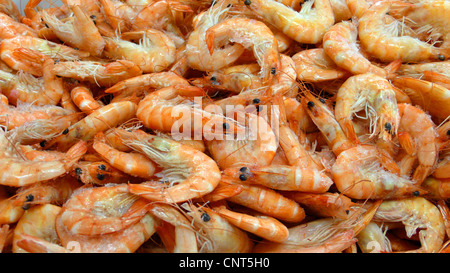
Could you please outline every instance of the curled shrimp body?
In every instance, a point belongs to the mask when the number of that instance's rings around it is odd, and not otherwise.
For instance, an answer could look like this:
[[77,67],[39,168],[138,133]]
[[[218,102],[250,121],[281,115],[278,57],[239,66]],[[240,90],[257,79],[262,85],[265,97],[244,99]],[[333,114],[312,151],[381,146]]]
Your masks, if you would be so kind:
[[[111,38],[105,38],[106,43],[104,55],[112,59],[125,59],[133,62],[145,73],[161,72],[171,65],[175,61],[176,51],[175,45],[169,37],[161,31],[152,29],[148,29],[144,31],[128,32],[122,34],[121,38],[117,37]],[[134,43],[133,41],[138,41],[138,43]]]
[[366,110],[366,117],[370,119],[371,134],[378,134],[380,138],[386,141],[390,141],[397,133],[399,121],[399,116],[397,103],[394,88],[386,79],[371,73],[366,73],[353,76],[346,80],[339,89],[336,99],[335,113],[336,119],[339,123],[349,139],[357,142],[358,138],[354,130],[352,123],[352,115],[362,110]]
[[168,180],[173,186],[165,187],[160,185],[142,184],[129,184],[129,191],[150,200],[167,202],[172,203],[184,202],[192,198],[197,198],[213,191],[220,181],[220,171],[215,161],[205,154],[197,150],[169,139],[150,135],[148,136],[140,136],[134,139],[125,139],[124,143],[139,152],[145,155],[157,164],[162,167],[161,175],[163,179]]
[[214,51],[217,44],[223,43],[223,40],[228,40],[242,45],[246,48],[251,48],[256,59],[261,68],[260,76],[264,83],[270,82],[280,68],[280,65],[277,41],[272,32],[265,24],[257,20],[242,18],[229,18],[213,26],[206,31],[205,38],[210,53]]
[[295,64],[295,68],[297,76],[297,80],[308,82],[319,82],[332,80],[339,79],[344,77],[348,74],[345,70],[338,67],[333,61],[326,53],[323,48],[314,48],[301,51],[292,56],[292,60],[293,60]]
[[450,90],[438,84],[433,83],[425,80],[415,78],[407,77],[398,77],[392,81],[393,85],[403,90],[408,96],[413,104],[418,105],[423,109],[433,116],[444,119],[450,115]]
[[80,141],[72,146],[67,152],[65,158],[51,161],[28,161],[20,157],[14,149],[14,144],[10,143],[4,132],[1,136],[3,148],[2,149],[3,155],[0,159],[1,164],[5,166],[5,171],[0,178],[0,184],[15,187],[19,187],[56,178],[69,172],[69,171],[73,166],[87,151],[87,143]]
[[86,235],[99,235],[113,233],[127,228],[142,219],[147,212],[146,201],[141,200],[128,193],[126,184],[111,186],[81,188],[75,191],[63,206],[60,215],[60,220],[67,230],[73,234]]
[[412,181],[401,176],[394,171],[399,167],[389,157],[381,152],[378,148],[368,145],[360,145],[344,151],[337,157],[336,161],[331,170],[334,182],[341,193],[351,198],[360,199],[386,199],[410,197],[424,192]]
[[362,253],[380,253],[378,252],[387,253],[392,252],[391,246],[388,238],[387,238],[385,233],[380,225],[374,222],[370,222],[357,236],[358,241],[357,244],[361,249]]
[[430,175],[438,159],[438,149],[436,143],[436,135],[434,123],[427,114],[415,106],[408,104],[399,104],[400,119],[399,128],[399,133],[406,133],[411,136],[411,140],[408,139],[407,143],[399,143],[404,147],[413,147],[412,156],[417,157],[418,164],[413,173],[411,179],[419,184],[421,184],[428,175]]
[[76,79],[80,81],[87,81],[98,86],[109,87],[123,80],[137,76],[142,74],[141,69],[133,62],[125,60],[117,60],[110,62],[84,61],[60,62],[54,65],[54,73],[59,76]]
[[72,101],[77,107],[79,109],[84,113],[88,115],[92,113],[96,110],[102,107],[102,104],[95,100],[91,91],[88,87],[84,86],[75,86],[70,92],[70,94]]
[[222,21],[226,18],[229,8],[225,6],[229,3],[226,1],[219,1],[203,13],[197,15],[197,21],[194,26],[194,30],[190,33],[186,45],[186,59],[189,67],[202,71],[214,71],[230,65],[238,59],[243,53],[245,49],[241,44],[226,45],[223,49],[215,49],[211,54],[207,45],[205,35],[206,31],[211,27]]
[[127,101],[111,103],[96,110],[87,116],[72,125],[60,135],[49,141],[46,146],[47,148],[57,143],[58,149],[65,150],[79,140],[79,139],[88,140],[92,139],[98,132],[102,132],[117,126],[134,117],[136,113],[137,107],[135,103]]
[[374,220],[386,222],[401,222],[405,227],[407,236],[410,237],[417,232],[420,239],[421,248],[406,252],[417,252],[425,253],[438,252],[443,244],[445,235],[445,230],[444,221],[438,207],[423,197],[413,197],[399,200],[386,200],[381,203],[374,217]]
[[277,190],[294,191],[298,191],[316,193],[322,193],[328,191],[333,182],[325,173],[312,168],[303,168],[295,166],[283,165],[272,165],[257,167],[229,168],[224,170],[222,174],[233,178],[241,183],[259,184]]
[[269,241],[278,242],[282,242],[287,239],[289,234],[288,229],[284,224],[274,218],[263,215],[257,215],[255,216],[244,213],[236,212],[229,209],[224,205],[222,206],[213,206],[212,209],[220,215],[226,219],[232,224],[244,230],[252,233],[260,237]]
[[334,25],[328,29],[323,38],[323,47],[326,54],[333,60],[335,64],[354,74],[373,73],[382,77],[387,77],[387,71],[373,64],[365,57],[360,52],[357,42],[358,29],[354,23],[349,21],[344,21]]
[[[288,36],[299,43],[314,44],[321,42],[323,36],[327,29],[334,24],[334,16],[330,1],[326,0],[320,0],[310,1],[303,3],[302,8],[299,12],[276,1],[272,0],[256,0],[251,2],[246,6],[262,17],[268,22]],[[310,7],[314,4],[314,8]]]
[[383,62],[390,62],[400,59],[404,62],[417,62],[429,60],[437,60],[440,55],[448,56],[443,49],[435,47],[428,43],[422,41],[415,37],[409,36],[402,36],[399,29],[399,23],[395,20],[390,23],[394,25],[393,30],[388,30],[384,19],[387,12],[389,12],[394,4],[389,1],[379,1],[371,6],[358,21],[358,33],[362,47],[369,53]]
[[53,31],[57,37],[72,47],[77,48],[90,53],[94,56],[100,56],[102,53],[105,46],[105,42],[96,26],[89,16],[85,14],[81,7],[77,5],[70,7],[73,15],[70,19],[62,23],[56,16],[45,13],[43,14],[42,18],[45,22]]
[[14,230],[13,243],[13,247],[12,249],[13,253],[21,253],[28,252],[23,249],[17,245],[17,242],[23,239],[23,235],[28,235],[43,239],[49,242],[57,244],[59,243],[59,239],[55,227],[55,220],[61,209],[61,207],[55,205],[49,204],[35,206],[27,210],[18,222]]
[[152,177],[156,170],[155,163],[142,154],[134,152],[122,152],[110,146],[106,141],[104,134],[101,132],[95,136],[93,145],[93,149],[106,161],[113,167],[118,169],[128,174],[135,176],[146,178]]
[[68,46],[32,36],[19,35],[8,39],[3,40],[0,46],[0,58],[10,67],[15,70],[21,70],[30,73],[35,76],[42,76],[44,70],[42,66],[45,59],[50,58],[57,60],[65,60],[69,61],[76,60],[90,56],[88,52],[76,50]]

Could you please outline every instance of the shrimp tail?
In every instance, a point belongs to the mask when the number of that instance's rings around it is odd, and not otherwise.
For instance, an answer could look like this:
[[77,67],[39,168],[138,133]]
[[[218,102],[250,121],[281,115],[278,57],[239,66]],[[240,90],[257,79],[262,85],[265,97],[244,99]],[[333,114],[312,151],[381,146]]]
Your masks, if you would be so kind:
[[76,162],[78,162],[81,158],[87,151],[88,146],[86,142],[82,140],[78,142],[69,149],[66,154],[65,165],[65,169],[69,170],[74,166]]

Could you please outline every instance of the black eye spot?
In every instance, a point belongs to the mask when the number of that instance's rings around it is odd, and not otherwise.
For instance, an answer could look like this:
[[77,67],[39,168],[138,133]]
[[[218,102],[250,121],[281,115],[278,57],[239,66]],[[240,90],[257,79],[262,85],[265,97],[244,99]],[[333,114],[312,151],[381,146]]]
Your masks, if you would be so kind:
[[232,4],[228,4],[227,7],[228,8],[232,7]]
[[384,124],[386,125],[384,126],[386,131],[389,133],[391,133],[392,127],[392,125],[388,122]]
[[222,127],[223,125],[223,129],[227,130],[230,129],[230,125],[227,123],[223,123]]
[[217,80],[215,76],[211,76],[210,81],[216,81]]
[[251,1],[249,0],[245,0],[244,3],[246,5],[250,5],[251,3]]
[[449,129],[446,133],[449,137],[450,135],[450,131]]
[[246,181],[247,180],[247,176],[243,174],[241,174],[240,176],[239,174],[239,179],[242,181]]
[[271,69],[271,74],[274,75],[276,74],[276,69],[277,68],[273,67]]
[[413,191],[413,196],[417,196],[416,197],[420,195],[420,192],[419,191],[415,191],[414,193]]
[[82,174],[83,173],[81,168],[77,168],[76,167],[75,172],[78,176]]
[[201,217],[202,221],[207,222],[211,220],[211,217],[205,212],[203,213],[202,213]]
[[97,178],[98,180],[102,180],[105,179],[105,175],[103,174],[99,174],[101,173],[97,174]]
[[242,167],[241,169],[240,167],[240,172],[244,172],[248,171],[248,168],[246,167]]
[[252,100],[253,105],[254,104],[257,104],[261,102],[260,99],[256,98]]
[[46,28],[50,28],[46,23],[44,24]]
[[73,49],[78,50],[80,49],[76,47]]
[[48,142],[44,140],[39,143],[39,144],[41,147],[45,147],[45,146],[47,143]]
[[315,106],[314,102],[310,101],[307,103],[307,105],[310,109],[311,108]]
[[350,212],[350,210],[345,210],[345,213],[348,215]]
[[66,129],[62,132],[64,135],[68,134],[69,130],[68,128]]
[[34,196],[31,194],[27,195],[25,198],[27,199],[24,201],[29,202],[30,202],[34,200]]
[[325,100],[321,98],[319,98],[319,100],[321,103],[325,103]]
[[103,164],[102,164],[98,166],[98,169],[101,170],[106,170],[106,166]]
[[90,18],[92,19],[96,19],[96,16],[95,15],[91,15]]
[[438,54],[438,59],[442,61],[444,61],[446,59],[444,55],[440,54],[439,56]]

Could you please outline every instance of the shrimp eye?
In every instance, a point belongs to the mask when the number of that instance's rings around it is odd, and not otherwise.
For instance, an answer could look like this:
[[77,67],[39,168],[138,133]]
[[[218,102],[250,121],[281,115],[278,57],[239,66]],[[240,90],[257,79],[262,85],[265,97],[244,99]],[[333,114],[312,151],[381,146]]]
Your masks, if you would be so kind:
[[91,15],[90,18],[92,19],[96,19],[96,16],[95,15]]
[[232,7],[232,4],[228,4],[227,7],[228,8]]
[[215,76],[212,76],[210,79],[210,81],[214,81],[215,82],[217,80]]
[[273,67],[271,69],[271,74],[274,75],[276,74],[276,69],[277,68]]
[[319,100],[321,103],[325,103],[325,100],[321,98],[319,98]]
[[203,214],[202,212],[201,219],[205,222],[207,222],[211,220],[211,218],[205,211]]
[[81,168],[77,168],[76,167],[75,172],[78,176],[82,174],[82,169]]
[[222,127],[223,125],[223,129],[227,130],[231,128],[230,127],[228,123],[223,123]]
[[416,197],[420,195],[420,192],[418,191],[414,191],[413,194],[413,196],[417,196]]
[[247,180],[247,176],[243,174],[241,174],[240,176],[239,174],[239,179],[242,181],[246,181]]
[[314,102],[310,101],[307,103],[307,105],[310,109],[311,108],[315,106]]
[[34,200],[34,196],[31,194],[28,195],[24,198],[26,198],[26,202],[30,202]]
[[246,5],[250,5],[251,3],[251,1],[249,0],[245,0],[244,3]]
[[101,170],[106,170],[106,166],[103,164],[102,164],[98,166],[98,169]]
[[446,134],[449,136],[450,136],[450,130],[448,130]]
[[240,167],[240,172],[247,172],[248,170],[248,168],[246,167],[242,167],[241,169]]
[[46,28],[50,28],[46,23],[44,24]]
[[105,175],[103,174],[99,174],[101,173],[97,174],[97,178],[98,180],[102,180],[105,179]]
[[260,103],[260,99],[256,98],[251,101],[253,102],[251,103],[256,104]]
[[345,213],[348,215],[350,212],[350,210],[345,210]]
[[48,142],[44,140],[39,143],[39,144],[41,147],[45,147],[45,146],[47,143]]
[[80,49],[76,47],[73,49],[78,50]]
[[65,135],[68,134],[69,130],[68,128],[66,129],[61,133]]
[[391,125],[388,121],[386,124],[385,122],[385,130],[390,133],[391,133],[392,126]]
[[445,56],[441,54],[439,54],[438,57],[439,60],[444,61],[445,60]]

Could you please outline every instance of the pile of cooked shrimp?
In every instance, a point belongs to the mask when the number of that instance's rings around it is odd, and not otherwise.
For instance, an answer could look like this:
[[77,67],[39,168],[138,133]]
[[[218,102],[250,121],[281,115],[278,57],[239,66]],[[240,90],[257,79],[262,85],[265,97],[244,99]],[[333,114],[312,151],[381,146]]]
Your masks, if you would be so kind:
[[141,253],[320,252],[370,253],[375,252],[450,252],[450,210],[446,199],[450,197],[450,35],[450,1],[440,0],[63,0],[60,5],[29,0],[22,14],[12,0],[0,0],[0,7],[0,143],[0,252],[137,252]]

